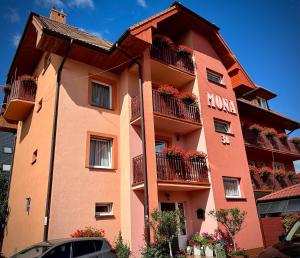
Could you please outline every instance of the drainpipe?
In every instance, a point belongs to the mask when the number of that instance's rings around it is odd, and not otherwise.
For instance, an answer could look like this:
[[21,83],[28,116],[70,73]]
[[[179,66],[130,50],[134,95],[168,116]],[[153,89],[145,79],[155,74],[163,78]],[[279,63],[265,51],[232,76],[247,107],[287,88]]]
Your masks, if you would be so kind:
[[52,189],[53,180],[54,164],[55,154],[56,140],[57,126],[58,112],[59,98],[61,79],[61,75],[63,67],[73,44],[73,39],[71,38],[69,47],[65,53],[65,54],[59,68],[57,73],[56,86],[55,100],[54,109],[53,125],[52,138],[51,144],[50,161],[49,171],[48,182],[48,188],[47,192],[46,207],[44,221],[44,230],[43,241],[48,241],[49,224],[50,214],[51,201]]
[[145,127],[144,109],[143,90],[142,81],[143,83],[142,76],[142,66],[140,62],[135,58],[130,55],[127,51],[120,47],[119,46],[117,42],[116,46],[119,50],[129,58],[134,60],[133,61],[136,65],[137,63],[138,69],[138,83],[139,87],[140,111],[141,117],[142,149],[142,153],[143,157],[142,162],[144,181],[144,217],[145,235],[145,239],[147,246],[150,246],[150,236],[149,215],[149,200],[148,185],[147,164],[146,146]]

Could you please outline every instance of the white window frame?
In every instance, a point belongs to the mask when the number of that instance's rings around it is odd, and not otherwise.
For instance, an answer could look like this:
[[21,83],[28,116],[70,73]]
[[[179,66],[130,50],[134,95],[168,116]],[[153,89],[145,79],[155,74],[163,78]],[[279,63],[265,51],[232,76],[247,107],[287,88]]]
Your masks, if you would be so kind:
[[[12,147],[5,146],[4,148],[3,146],[3,153],[8,154],[12,154]],[[6,151],[9,149],[11,151]]]
[[268,104],[266,99],[260,97],[256,97],[257,101],[259,107],[264,109],[268,109]]
[[[223,75],[208,69],[207,70],[207,77],[208,81],[224,85],[223,82]],[[213,77],[220,78],[218,79],[220,80],[216,81],[212,79],[210,79],[210,76]]]
[[[101,137],[91,135],[90,139],[90,143],[91,145],[91,141],[94,140],[99,141],[103,141],[110,142],[110,148],[109,157],[109,161],[108,159],[109,163],[108,166],[101,166],[89,164],[90,167],[92,168],[96,168],[111,169],[112,167],[112,161],[113,155],[112,153],[113,149],[112,144],[113,146],[113,139]],[[90,156],[89,159],[89,163],[91,163],[90,160]],[[91,154],[92,153],[88,154],[91,155]]]
[[[113,216],[113,203],[111,202],[109,203],[96,203],[95,206],[95,215],[96,217],[109,216]],[[108,212],[96,212],[96,207],[98,206],[104,206],[108,207],[109,212],[108,210]]]
[[[9,164],[2,164],[2,171],[5,172],[10,172],[11,170],[11,165]],[[9,168],[9,169],[6,168],[10,167]]]
[[[91,86],[92,87],[93,87],[93,83],[97,83],[96,84],[105,86],[109,87],[109,109],[112,109],[112,85],[110,84],[104,83],[100,81],[94,80],[92,80]],[[91,97],[91,102],[92,104],[92,105],[102,108],[106,108],[95,104],[92,102],[93,100],[93,96],[92,96]],[[92,95],[92,88],[91,87],[91,94]]]
[[[231,177],[223,177],[223,184],[224,188],[225,196],[227,199],[234,199],[243,197],[241,195],[240,184],[240,180],[239,178]],[[228,195],[226,194],[226,190],[225,181],[227,180],[236,181],[237,183],[237,188],[239,195],[231,196],[233,195]]]
[[[215,131],[220,133],[229,134],[231,133],[230,122],[224,121],[217,119],[215,119],[213,120],[214,124]],[[228,130],[224,132],[225,131],[218,130],[216,127],[216,123],[221,123],[219,124],[227,125]]]

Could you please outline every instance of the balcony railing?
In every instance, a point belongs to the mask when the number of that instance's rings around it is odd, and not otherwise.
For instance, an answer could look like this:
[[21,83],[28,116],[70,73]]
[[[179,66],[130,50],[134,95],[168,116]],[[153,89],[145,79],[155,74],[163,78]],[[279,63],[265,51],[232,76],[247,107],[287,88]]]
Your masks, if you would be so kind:
[[157,47],[152,45],[150,52],[151,57],[159,60],[167,64],[172,65],[181,70],[194,74],[194,66],[192,58],[192,56],[183,56],[179,54],[174,50],[172,48],[166,47]]
[[250,146],[257,147],[268,150],[272,150],[277,152],[286,153],[286,154],[300,156],[300,148],[292,142],[288,140],[281,140],[275,137],[273,138],[269,138],[265,136],[260,134],[258,135],[255,134],[247,128],[243,128],[243,134],[245,142],[246,145]]
[[21,100],[34,102],[35,100],[36,91],[37,87],[36,84],[35,79],[31,78],[33,79],[27,80],[15,80],[13,84],[12,85],[11,92],[8,99],[8,102],[12,100],[17,99]]
[[[209,184],[208,173],[206,161],[204,158],[200,159],[196,161],[184,160],[180,158],[174,157],[168,157],[163,153],[156,153],[156,157],[157,177],[158,182],[179,183],[186,183],[184,184],[193,183],[198,183]],[[133,185],[139,184],[144,182],[143,167],[142,165],[143,161],[143,154],[133,158]]]
[[[157,114],[187,121],[195,123],[200,123],[200,114],[198,105],[192,104],[186,104],[182,102],[179,98],[168,96],[162,95],[156,90],[152,90],[153,108],[153,112]],[[140,104],[139,97],[137,96],[132,98],[131,107],[131,119],[134,120],[140,116]]]

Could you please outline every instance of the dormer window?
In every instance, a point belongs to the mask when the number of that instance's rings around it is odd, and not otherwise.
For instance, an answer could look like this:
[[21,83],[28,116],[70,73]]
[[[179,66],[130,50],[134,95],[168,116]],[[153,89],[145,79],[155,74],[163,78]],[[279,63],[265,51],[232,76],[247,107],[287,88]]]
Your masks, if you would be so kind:
[[257,97],[257,102],[259,106],[260,107],[265,109],[269,109],[268,106],[267,100],[259,97]]

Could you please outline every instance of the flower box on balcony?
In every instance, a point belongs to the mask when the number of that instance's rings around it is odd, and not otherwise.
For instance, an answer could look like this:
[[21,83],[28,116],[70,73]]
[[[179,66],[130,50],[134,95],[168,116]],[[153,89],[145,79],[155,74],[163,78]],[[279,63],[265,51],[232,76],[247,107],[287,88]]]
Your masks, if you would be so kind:
[[193,55],[193,50],[190,48],[184,45],[179,45],[177,48],[177,52],[179,57],[191,57],[192,53]]
[[263,133],[266,137],[271,138],[275,137],[277,135],[277,131],[273,128],[265,128],[263,131]]
[[260,176],[263,178],[265,178],[269,176],[273,171],[272,169],[266,166],[259,168],[259,172],[258,170]]
[[191,161],[199,161],[206,158],[207,155],[204,152],[200,151],[188,151],[188,153],[187,151],[185,155],[186,159],[187,159]]
[[185,155],[185,151],[180,147],[176,146],[172,146],[170,147],[165,148],[161,151],[163,151],[163,153],[165,153],[167,158],[176,158],[183,159]]
[[263,131],[263,127],[257,124],[254,124],[250,126],[249,129],[250,130],[256,135],[257,135]]
[[197,102],[197,97],[194,93],[190,92],[183,92],[179,94],[179,97],[183,103],[189,105],[198,103]]
[[276,170],[274,173],[275,178],[278,180],[282,180],[283,179],[285,175],[285,171],[283,170]]
[[296,178],[296,172],[294,171],[289,171],[287,174],[288,178],[292,181]]
[[172,96],[177,96],[179,93],[179,91],[174,87],[170,85],[166,84],[165,85],[161,85],[158,87],[158,91],[160,94],[161,95],[169,97]]
[[288,135],[285,133],[280,133],[276,136],[282,141],[286,141],[288,139]]
[[153,46],[158,47],[164,47],[173,48],[174,46],[174,42],[168,37],[164,35],[157,34],[153,36]]
[[252,176],[258,173],[258,170],[256,166],[252,165],[249,166],[249,171]]

